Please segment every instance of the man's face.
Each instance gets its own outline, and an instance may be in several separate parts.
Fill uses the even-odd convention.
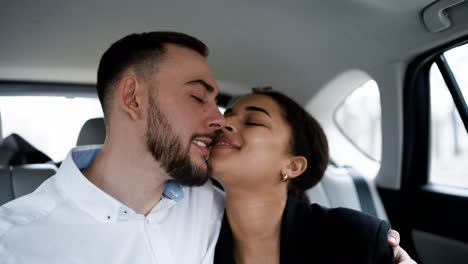
[[[146,139],[147,148],[156,160],[160,161],[163,168],[174,179],[185,185],[201,185],[208,179],[207,166],[205,161],[209,154],[208,147],[216,131],[224,127],[224,118],[219,111],[215,101],[218,94],[218,88],[206,60],[196,52],[190,49],[175,45],[168,44],[164,60],[156,66],[157,70],[148,86],[149,91]]]

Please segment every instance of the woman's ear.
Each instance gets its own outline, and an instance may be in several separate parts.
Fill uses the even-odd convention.
[[[137,120],[141,118],[142,113],[142,109],[141,104],[139,101],[141,97],[139,94],[140,92],[137,80],[134,76],[124,76],[118,84],[118,88],[117,90],[119,103],[123,111],[129,114],[132,119]]]
[[[289,159],[289,163],[287,164],[285,169],[283,171],[283,176],[287,174],[289,179],[290,178],[294,178],[302,174],[307,168],[307,160],[305,157],[301,156],[294,156]]]

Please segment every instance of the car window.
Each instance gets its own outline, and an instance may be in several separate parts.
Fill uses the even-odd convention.
[[[88,119],[103,116],[102,110],[99,102],[97,98],[90,98],[47,96],[0,96],[0,112],[2,116],[2,124],[3,136],[6,137],[12,133],[18,134],[35,147],[46,154],[55,161],[59,161],[63,160],[69,150],[76,145],[76,141],[80,130],[82,126]]]
[[[429,181],[432,183],[448,185],[468,188],[468,134],[450,92],[437,64],[435,62],[430,70],[431,122],[431,137],[430,174]],[[468,94],[468,78],[466,73],[468,72],[468,45],[459,46],[444,53],[447,63],[457,82],[464,100],[465,107]]]
[[[466,45],[459,46],[450,50],[446,51],[444,54],[447,60],[447,62],[456,79],[464,98],[465,98],[465,103],[468,96],[468,44],[464,44]]]
[[[219,111],[220,109],[221,114],[225,114],[224,113],[226,109],[225,107],[219,106],[218,107]]]
[[[369,159],[376,161],[380,161],[382,140],[381,125],[381,113],[380,96],[378,86],[374,80],[370,80],[354,90],[335,111],[334,119],[336,125],[346,138]]]

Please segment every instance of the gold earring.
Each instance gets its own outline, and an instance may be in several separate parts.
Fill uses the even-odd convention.
[[[288,178],[288,176],[286,173],[283,177],[283,181],[286,182],[287,182]]]

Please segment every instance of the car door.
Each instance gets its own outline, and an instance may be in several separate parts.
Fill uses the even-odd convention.
[[[402,237],[408,237],[412,239],[402,241],[403,246],[419,262],[427,264],[436,263],[467,263],[468,257],[468,111],[467,103],[468,95],[468,38],[465,37],[421,55],[411,62],[407,70],[404,91],[404,126],[402,179],[400,191],[393,191],[381,189],[380,192],[392,225],[401,233]]]

